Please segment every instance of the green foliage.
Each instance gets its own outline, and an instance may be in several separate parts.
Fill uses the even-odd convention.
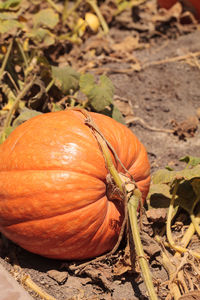
[[[101,112],[101,113],[106,115],[125,125],[125,121],[122,114],[117,107],[118,106],[116,106],[113,104],[112,104],[107,108],[106,108],[102,111]]]
[[[80,81],[80,90],[86,95],[91,106],[95,111],[100,112],[104,110],[106,106],[113,104],[113,99],[114,87],[110,79],[104,75],[100,76],[99,80],[99,84],[97,84],[96,85],[94,76],[90,74],[85,74],[81,76]]]
[[[55,81],[55,85],[64,93],[68,93],[69,94],[71,90],[74,92],[78,90],[79,86],[79,82],[80,74],[70,67],[69,66],[65,67],[56,67],[52,66],[52,76]]]
[[[4,1],[0,1],[0,8],[1,10],[5,10],[12,9],[12,8],[16,9],[16,7],[18,7],[21,2],[21,0],[8,0]]]
[[[178,171],[172,171],[164,169],[163,170],[159,170],[153,174],[152,178],[152,182],[150,190],[148,197],[148,202],[151,207],[159,208],[162,207],[168,207],[171,199],[174,187],[177,181],[179,182],[178,188],[175,200],[174,207],[180,207],[187,211],[191,215],[196,205],[196,200],[200,194],[200,159],[196,157],[187,156],[183,158],[182,157],[181,161],[190,162],[191,160],[191,167]],[[196,163],[199,161],[199,164]]]
[[[21,22],[19,22],[15,20],[4,20],[0,18],[0,33],[4,34],[5,33],[15,30],[18,28],[21,28],[22,27],[20,23]]]
[[[190,166],[195,166],[199,164],[200,164],[200,158],[198,157],[189,156],[185,156],[181,158],[180,161],[183,161],[187,163],[189,167]]]
[[[34,27],[37,28],[38,28],[42,25],[43,25],[47,27],[52,29],[57,25],[59,21],[59,17],[57,13],[52,9],[50,8],[46,8],[48,9],[44,9],[35,14],[33,18],[34,23]]]
[[[36,43],[42,43],[46,46],[49,46],[54,44],[55,42],[55,38],[53,34],[47,29],[41,28],[35,28],[31,30],[31,32],[27,35],[32,38],[33,38]]]
[[[24,107],[25,108],[21,109],[19,116],[15,119],[12,125],[13,126],[8,126],[3,133],[0,138],[0,144],[6,140],[8,136],[12,133],[13,130],[26,121],[38,115],[42,114],[43,113]]]
[[[26,108],[21,109],[19,116],[15,119],[12,125],[12,130],[13,130],[26,121],[34,117],[42,114],[41,112],[31,109],[29,109],[25,107]]]
[[[85,16],[80,16],[77,10],[80,3],[69,8],[61,2],[47,1],[40,7],[40,2],[36,1],[31,2],[27,0],[0,0],[0,32],[2,35],[2,40],[0,58],[2,65],[0,72],[1,88],[3,95],[3,101],[1,104],[1,114],[7,113],[7,117],[4,124],[1,134],[1,142],[5,140],[12,130],[22,122],[31,117],[31,115],[21,109],[25,108],[34,109],[44,112],[61,110],[68,106],[72,107],[76,106],[108,115],[121,123],[125,123],[122,114],[114,104],[113,100],[114,88],[110,79],[104,75],[97,79],[92,75],[87,73],[82,75],[69,66],[59,66],[58,60],[54,61],[57,54],[57,49],[63,51],[67,44],[67,40],[72,46],[72,43],[80,43],[81,39],[77,34],[77,29],[75,30],[78,21]],[[86,1],[93,12],[99,19],[102,28],[106,33],[105,21],[95,1]],[[82,101],[80,98],[81,92],[85,97]],[[30,86],[28,82],[33,82]],[[62,49],[62,42],[64,46]]]

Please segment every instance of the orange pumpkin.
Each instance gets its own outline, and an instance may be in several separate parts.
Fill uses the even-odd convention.
[[[181,0],[183,1],[177,0],[157,0],[158,3],[161,8],[163,8],[170,9],[175,3],[180,2],[181,2],[185,10],[191,11],[197,19],[198,21],[200,18],[200,0]]]
[[[51,258],[62,259],[83,259],[97,256],[113,248],[117,240],[123,218],[123,206],[120,201],[109,196],[106,178],[108,172],[105,166],[104,158],[97,142],[91,130],[84,122],[85,118],[81,112],[70,110],[60,112],[50,113],[37,116],[24,123],[14,130],[8,138],[0,147],[0,231],[10,239],[31,252]],[[106,116],[94,113],[89,113],[106,138],[111,143],[122,162],[133,176],[145,200],[149,188],[150,176],[150,169],[145,148],[131,131],[123,125]],[[119,171],[123,172],[121,165],[114,163]]]

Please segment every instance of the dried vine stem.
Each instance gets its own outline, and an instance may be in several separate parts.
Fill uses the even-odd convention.
[[[32,290],[43,299],[48,300],[56,300],[56,299],[44,291],[35,283],[34,283],[29,275],[25,274],[22,279],[22,283],[30,289]]]
[[[5,57],[4,57],[2,65],[0,71],[0,80],[1,82],[6,66],[8,61],[12,48],[13,44],[13,40],[12,39],[8,47]]]
[[[85,122],[92,130],[99,144],[101,149],[104,156],[106,166],[116,185],[119,189],[124,195],[125,203],[129,203],[124,205],[126,210],[125,215],[128,215],[130,221],[132,234],[136,252],[142,273],[143,278],[149,295],[149,299],[154,300],[158,299],[155,291],[150,270],[144,252],[142,244],[140,237],[139,229],[137,219],[137,212],[140,196],[141,198],[141,192],[137,189],[134,190],[134,188],[130,189],[125,185],[114,165],[110,153],[109,148],[116,154],[112,146],[108,142],[102,134],[94,122],[89,114],[86,110],[78,109],[86,118]],[[135,187],[134,181],[133,183],[134,187]]]
[[[5,135],[4,137],[7,127],[9,127],[12,120],[12,118],[19,106],[19,104],[21,100],[26,94],[30,89],[34,83],[36,77],[34,76],[32,80],[26,85],[24,87],[19,93],[14,102],[10,110],[7,115],[4,125],[3,130],[1,135],[2,139],[3,142],[5,138]]]
[[[161,60],[149,62],[144,63],[142,67],[143,69],[149,67],[149,66],[165,64],[168,63],[175,62],[183,60],[187,60],[187,59],[196,57],[200,56],[200,51],[196,51],[198,52],[191,52],[185,55],[177,56],[169,58],[168,58]]]
[[[100,144],[100,142],[99,135],[101,138],[101,142],[103,142],[104,148],[107,147],[111,150],[112,154],[113,154],[116,161],[116,162],[120,163],[121,166],[125,172],[129,175],[131,179],[134,183],[136,185],[135,181],[134,181],[133,177],[130,173],[122,163],[113,147],[112,146],[106,139],[97,126],[94,122],[89,114],[86,110],[79,108],[71,108],[74,110],[79,111],[86,117],[85,121],[85,125],[86,124],[92,129],[94,134]],[[120,187],[120,189],[123,193],[123,188],[121,189]],[[112,162],[110,164],[112,167]],[[106,160],[106,164],[108,163]],[[100,146],[101,148],[101,143]]]
[[[175,185],[173,189],[172,198],[170,202],[169,211],[168,209],[167,223],[166,227],[167,237],[169,244],[166,243],[167,246],[170,247],[176,251],[180,253],[184,253],[189,251],[191,255],[192,255],[198,259],[200,259],[200,253],[194,252],[196,251],[189,250],[186,248],[185,248],[189,242],[191,238],[194,233],[194,230],[196,230],[198,234],[199,225],[198,224],[198,218],[194,217],[193,213],[190,214],[191,220],[192,220],[192,224],[190,225],[189,230],[187,234],[187,239],[186,237],[183,241],[184,243],[184,247],[179,245],[176,245],[173,238],[171,230],[171,224],[174,206],[175,200],[176,195],[180,181],[181,180],[176,179]],[[196,203],[200,202],[199,201],[199,197],[196,198],[195,204],[193,208],[195,207]]]

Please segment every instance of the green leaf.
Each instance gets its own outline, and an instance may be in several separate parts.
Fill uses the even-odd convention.
[[[52,66],[52,76],[54,80],[55,78],[55,84],[58,88],[62,90],[63,93],[69,93],[71,89],[72,90],[74,91],[78,90],[79,86],[79,82],[80,74],[70,67],[69,66],[63,67],[58,67]]]
[[[153,174],[152,179],[153,184],[164,183],[171,183],[177,178],[181,179],[190,180],[196,177],[200,177],[200,165],[198,165],[190,169],[185,169],[181,171],[170,171],[166,169],[162,169]]]
[[[114,87],[111,80],[106,76],[104,75],[100,76],[98,85],[95,82],[94,76],[90,74],[85,74],[80,76],[80,90],[87,96],[89,103],[94,110],[98,112],[99,112],[103,111],[106,107],[112,104],[113,104],[113,99]]]
[[[0,1],[0,9],[4,10],[8,10],[10,8],[16,8],[16,6],[18,6],[20,4],[21,0],[8,0],[6,1]]]
[[[59,21],[59,17],[57,13],[52,9],[50,8],[46,8],[48,9],[44,9],[35,14],[33,18],[34,24],[34,28],[37,28],[41,26],[42,25],[47,26],[47,27],[52,29],[57,25]]]
[[[87,96],[89,95],[91,90],[92,90],[95,85],[95,79],[93,75],[88,73],[89,74],[84,74],[80,76],[80,81],[79,83],[81,92],[85,94]]]
[[[0,18],[0,33],[7,33],[11,31],[12,30],[16,31],[17,29],[22,27],[21,23],[15,20],[1,20]]]
[[[189,156],[185,156],[180,159],[180,161],[184,161],[185,162],[189,165],[191,166],[195,166],[199,164],[200,164],[200,159],[199,157],[195,157],[191,156],[187,155]]]
[[[39,43],[43,43],[45,46],[49,46],[54,44],[55,42],[55,36],[47,29],[41,28],[38,28],[34,29],[29,33],[26,35],[33,38]]]
[[[117,107],[115,105],[111,104],[109,108],[107,108],[100,112],[101,113],[106,115],[114,119],[120,123],[124,124],[125,126],[125,121],[121,113]]]
[[[170,186],[166,184],[152,184],[150,187],[150,189],[147,197],[147,201],[149,205],[149,207],[158,208],[165,208],[169,206],[170,200],[171,199]]]
[[[200,194],[200,178],[194,178],[196,179],[192,180],[191,184],[196,195],[197,196],[199,196]]]
[[[161,169],[159,170],[152,175],[152,182],[153,184],[168,183],[172,182],[175,179],[176,173],[175,171],[170,171],[166,169]]]
[[[34,117],[42,114],[41,112],[34,110],[29,109],[25,107],[26,108],[21,109],[21,113],[20,114],[14,121],[12,125],[12,131],[17,127],[26,121]]]
[[[51,110],[52,112],[61,111],[63,110],[63,107],[60,105],[56,103],[52,103],[52,109]]]
[[[185,169],[182,171],[177,172],[178,176],[182,175],[183,176],[185,180],[189,180],[200,177],[200,165],[198,165],[196,166],[191,169]]]
[[[125,121],[122,115],[122,114],[116,106],[114,104],[112,111],[112,118],[114,119],[120,123],[124,124],[125,126]]]
[[[6,140],[9,135],[13,130],[14,129],[10,126],[8,127],[7,127],[3,133],[1,135],[0,140],[0,144],[1,144]]]
[[[193,204],[196,199],[196,195],[195,194],[192,186],[190,181],[186,180],[183,181],[183,182],[179,184],[178,190],[177,193],[177,197],[175,201],[175,205],[177,205],[181,207],[187,211],[190,214],[192,211]]]
[[[43,113],[33,110],[31,110],[25,107],[26,108],[21,109],[21,113],[20,114],[14,121],[12,125],[12,126],[7,127],[1,135],[0,140],[0,144],[4,142],[13,130],[20,125],[31,118],[41,114]]]

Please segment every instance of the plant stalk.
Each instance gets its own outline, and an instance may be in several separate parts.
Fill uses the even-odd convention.
[[[173,215],[174,206],[176,194],[178,189],[179,183],[179,182],[180,181],[176,180],[175,185],[173,191],[172,197],[170,203],[169,209],[168,211],[167,220],[166,231],[168,240],[170,245],[174,248],[175,242],[174,242],[171,230],[171,222]]]
[[[183,247],[187,247],[187,246],[189,243],[192,237],[195,232],[195,228],[193,223],[191,223],[185,233],[182,239],[181,240],[181,244]],[[196,217],[196,221],[199,225],[200,221],[200,213],[198,213]],[[180,256],[180,253],[178,252],[174,255],[177,256],[177,255]]]
[[[142,244],[140,237],[139,229],[137,221],[137,210],[140,196],[140,192],[136,189],[131,195],[128,203],[128,211],[133,239],[135,245],[136,253],[137,254],[143,278],[149,294],[149,299],[154,300],[158,299],[154,288],[152,279],[150,271],[144,252]],[[106,166],[114,181],[116,185],[122,193],[126,193],[125,197],[128,196],[123,182],[119,175],[119,174],[114,165],[111,157],[109,148],[108,143],[101,133],[96,125],[88,113],[84,110],[80,110],[89,121],[85,123],[92,129],[95,136],[101,148],[105,161]]]
[[[8,47],[7,51],[3,60],[3,61],[0,71],[0,81],[1,81],[6,67],[8,60],[9,57],[12,49],[13,44],[13,40],[12,39]]]
[[[194,210],[196,206],[200,199],[200,194],[199,194],[196,199],[194,203],[193,204],[192,210],[191,210],[192,212],[190,213],[190,217],[196,231],[199,236],[200,236],[200,227],[196,218],[194,214]]]
[[[29,275],[25,275],[23,279],[22,280],[23,284],[25,285],[32,290],[43,299],[48,300],[56,300],[56,299],[44,291],[35,283],[34,283]]]
[[[31,82],[24,86],[24,87],[19,93],[14,102],[12,107],[8,113],[4,124],[2,132],[1,137],[3,137],[3,140],[1,141],[4,141],[4,135],[7,128],[8,127],[10,126],[12,119],[12,117],[18,108],[21,100],[26,94],[28,91],[32,86],[35,80],[35,76],[31,81]]]
[[[78,7],[81,3],[82,0],[76,0],[76,1],[72,8],[70,9],[68,9],[68,2],[65,3],[64,8],[62,15],[62,21],[65,22],[68,17],[69,16],[73,14],[74,12]]]
[[[55,12],[61,13],[60,8],[52,1],[54,0],[46,0],[51,7],[57,11]]]
[[[139,201],[137,196],[133,195],[130,199],[128,203],[128,211],[131,228],[132,233],[136,252],[140,266],[145,284],[149,294],[149,299],[153,300],[157,300],[158,299],[155,291],[150,271],[147,260],[145,257],[145,255],[140,237],[139,229],[137,219],[137,210]]]

